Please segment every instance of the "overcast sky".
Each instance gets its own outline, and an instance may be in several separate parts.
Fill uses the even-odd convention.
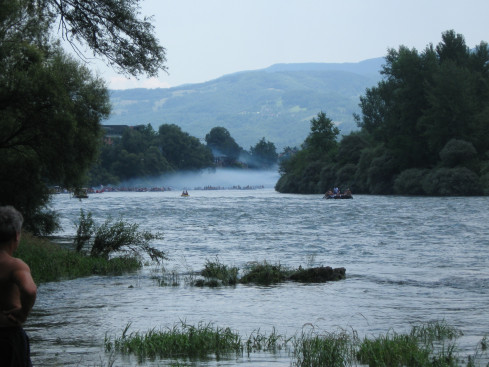
[[[105,79],[111,89],[172,87],[188,83],[200,83],[228,74],[240,71],[261,69],[277,63],[323,62],[358,62],[366,59],[385,56],[388,48],[397,48],[402,45],[422,51],[429,43],[440,43],[442,32],[451,29],[464,35],[467,45],[471,48],[483,41],[489,42],[489,0],[483,0],[316,0],[141,0],[141,14],[154,16],[153,22],[158,38],[167,51],[167,63],[169,74],[162,72],[158,79],[127,79],[98,64],[90,65]]]

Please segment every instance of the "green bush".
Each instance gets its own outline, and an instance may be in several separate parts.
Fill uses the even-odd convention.
[[[94,222],[90,212],[86,216],[82,209],[78,223],[77,234],[74,240],[74,244],[77,251],[87,250],[92,257],[101,257],[107,259],[114,254],[124,254],[138,257],[142,251],[148,254],[152,260],[157,261],[166,259],[165,253],[149,245],[150,240],[163,238],[159,233],[153,234],[148,231],[139,231],[139,224],[132,224],[125,221],[121,218],[115,221],[110,217],[101,225],[97,227]]]
[[[433,170],[425,176],[423,183],[423,188],[426,194],[436,196],[473,196],[482,194],[479,177],[472,171],[465,167],[458,167],[456,168],[441,168]]]
[[[452,168],[458,166],[464,166],[470,168],[474,168],[474,161],[477,156],[476,150],[472,143],[462,140],[452,139],[446,143],[446,144],[439,154],[441,160],[441,164],[446,167]]]
[[[421,195],[425,194],[423,187],[424,178],[429,171],[425,169],[412,168],[404,171],[399,174],[394,181],[394,193],[401,195]]]
[[[372,159],[370,166],[368,169],[368,176],[367,183],[371,194],[393,194],[393,189],[394,177],[396,173],[398,165],[393,155],[389,151],[385,151],[381,156]]]

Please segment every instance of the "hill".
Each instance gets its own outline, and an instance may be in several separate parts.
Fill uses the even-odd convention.
[[[309,120],[323,110],[338,126],[344,135],[356,127],[353,118],[353,113],[359,113],[359,97],[365,93],[365,89],[376,85],[380,78],[379,72],[384,61],[383,57],[355,63],[324,63],[278,64],[257,71],[245,71],[227,75],[204,83],[184,85],[166,89],[143,89],[111,90],[111,99],[114,111],[105,124],[120,124],[133,125],[150,123],[156,130],[161,124],[176,124],[191,135],[202,139],[213,127],[222,126],[229,130],[234,139],[245,149],[255,144],[263,137],[275,144],[279,150],[286,146],[299,146],[310,131]]]

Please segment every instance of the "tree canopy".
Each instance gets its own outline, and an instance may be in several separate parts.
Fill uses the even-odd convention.
[[[138,0],[95,0],[90,2],[75,0],[11,0],[0,3],[0,152],[0,205],[13,204],[24,214],[26,227],[36,233],[47,233],[55,228],[56,224],[53,214],[46,210],[50,195],[48,187],[54,184],[70,187],[79,186],[86,180],[88,170],[97,156],[102,135],[100,122],[108,117],[110,110],[108,91],[104,81],[93,75],[81,62],[67,55],[58,42],[50,38],[57,23],[62,30],[62,37],[71,42],[77,41],[89,46],[96,55],[105,57],[107,62],[125,73],[136,75],[143,73],[154,75],[165,66],[164,48],[158,45],[148,19],[139,20]]]
[[[282,175],[276,187],[281,192],[308,192],[323,193],[327,187],[338,186],[349,188],[358,193],[386,194],[445,195],[470,195],[489,194],[489,46],[484,41],[471,50],[466,44],[462,35],[450,30],[443,33],[441,42],[435,47],[431,44],[422,52],[402,46],[388,51],[382,71],[383,79],[360,98],[361,116],[355,116],[360,130],[344,137],[338,142],[330,137],[322,142],[319,136],[307,138],[300,152],[282,167]],[[308,150],[311,144],[326,150],[315,149],[317,155],[311,155]],[[311,135],[317,133],[318,129],[314,123],[311,127]],[[339,144],[337,151],[329,147],[335,143]],[[311,174],[313,165],[317,174]],[[310,177],[304,180],[309,171]]]

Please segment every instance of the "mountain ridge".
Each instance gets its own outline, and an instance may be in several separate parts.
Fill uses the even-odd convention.
[[[110,91],[113,113],[104,125],[120,124],[133,125],[150,123],[156,130],[161,124],[175,124],[191,135],[201,139],[214,127],[221,126],[229,130],[234,139],[245,149],[256,144],[263,137],[272,142],[280,149],[286,146],[299,146],[310,131],[309,121],[322,110],[337,124],[344,135],[356,128],[352,113],[359,113],[359,97],[364,94],[366,89],[375,86],[381,78],[380,71],[385,58],[376,58],[354,63],[310,63],[276,64],[264,69],[231,73],[203,83],[187,84],[170,88],[147,89],[143,88]]]

